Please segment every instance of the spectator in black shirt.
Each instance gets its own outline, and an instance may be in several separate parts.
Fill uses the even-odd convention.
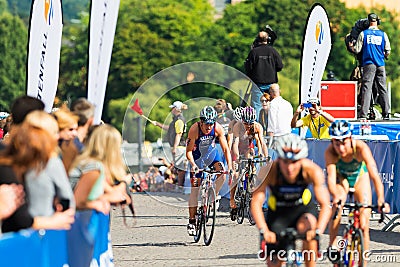
[[[251,79],[258,87],[253,87],[251,90],[251,106],[255,108],[257,117],[261,109],[260,99],[263,93],[265,92],[269,93],[269,89],[271,84],[278,82],[277,72],[281,71],[283,67],[282,59],[278,52],[268,43],[269,38],[269,34],[265,31],[261,31],[258,36],[258,38],[260,41],[259,45],[253,48],[250,52],[245,62],[245,67],[246,73]]]

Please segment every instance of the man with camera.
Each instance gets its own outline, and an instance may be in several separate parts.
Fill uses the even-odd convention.
[[[329,131],[329,127],[331,123],[335,120],[333,116],[326,112],[321,109],[320,102],[318,98],[310,98],[307,102],[299,105],[294,114],[291,123],[291,127],[294,128],[303,127],[307,126],[311,133],[313,138],[320,139],[330,139]],[[308,109],[309,114],[299,120],[298,117],[300,113],[306,109]]]
[[[266,28],[260,31],[255,42],[245,61],[244,65],[246,73],[251,80],[257,85],[257,87],[253,86],[251,89],[251,105],[256,111],[256,115],[257,117],[262,107],[260,100],[262,94],[269,91],[271,84],[279,82],[277,72],[281,71],[283,67],[282,59],[279,53],[272,46],[273,41],[276,39],[276,35],[271,28],[267,24]]]
[[[382,109],[382,115],[384,120],[390,119],[390,113],[389,115],[390,108],[388,92],[386,85],[386,81],[385,58],[387,61],[391,50],[389,38],[386,33],[378,28],[379,20],[378,16],[374,13],[368,14],[369,28],[361,32],[354,47],[355,52],[362,55],[362,71],[361,100],[361,110],[359,111],[358,118],[367,118],[371,103],[372,88],[375,81],[378,93],[378,102]]]

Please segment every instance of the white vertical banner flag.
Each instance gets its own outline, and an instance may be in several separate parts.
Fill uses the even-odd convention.
[[[116,26],[117,22],[120,0],[92,0],[91,4],[90,23],[89,55],[88,76],[88,100],[95,105],[95,109],[94,124],[99,124],[101,120],[108,75]]]
[[[304,34],[301,64],[300,81],[300,98],[299,96],[300,103],[304,103],[311,97],[317,97],[319,91],[322,78],[331,49],[331,37],[329,20],[326,12],[322,5],[315,3],[312,7],[309,13]]]
[[[63,26],[62,17],[62,5],[60,0],[34,0],[32,4],[29,31],[28,60],[27,63],[27,95],[40,99],[44,102],[46,111],[50,112],[52,108],[58,85],[60,52],[61,47],[62,31]]]

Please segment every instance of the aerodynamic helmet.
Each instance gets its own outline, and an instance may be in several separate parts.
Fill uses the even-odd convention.
[[[244,108],[240,106],[236,107],[233,113],[233,116],[236,121],[241,121],[242,119],[242,113]]]
[[[308,147],[306,141],[302,139],[299,135],[293,134],[288,134],[276,139],[276,149],[279,158],[293,160],[295,161],[300,159],[305,158],[308,156]]]
[[[242,112],[242,121],[249,124],[254,122],[256,119],[256,113],[254,108],[252,107],[245,107]]]
[[[319,107],[320,103],[320,100],[316,97],[312,97],[310,98],[309,98],[307,102],[311,104],[317,104]]]
[[[329,132],[331,138],[336,139],[343,139],[351,136],[352,135],[353,125],[348,122],[349,121],[343,120],[336,120],[330,125]]]
[[[209,124],[214,124],[216,121],[217,117],[217,113],[213,107],[209,106],[205,106],[201,111],[200,114],[200,118],[204,123]]]

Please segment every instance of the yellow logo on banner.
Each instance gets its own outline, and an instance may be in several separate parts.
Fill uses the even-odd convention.
[[[318,44],[321,44],[323,40],[324,30],[322,24],[321,20],[320,22],[319,20],[316,25],[315,36],[316,40]]]
[[[45,0],[44,7],[44,15],[46,22],[46,23],[50,25],[51,24],[50,20],[53,16],[53,9],[52,0]]]

